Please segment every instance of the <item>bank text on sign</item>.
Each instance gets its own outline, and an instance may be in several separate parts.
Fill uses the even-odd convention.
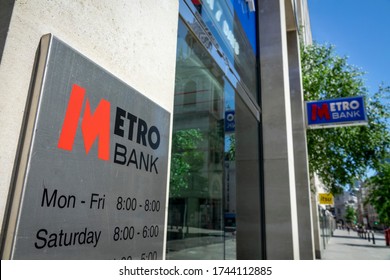
[[[367,124],[367,119],[364,105],[364,101],[362,95],[357,97],[353,97],[333,99],[329,100],[315,101],[306,102],[306,108],[307,124],[309,128],[332,127],[339,126],[363,125]]]

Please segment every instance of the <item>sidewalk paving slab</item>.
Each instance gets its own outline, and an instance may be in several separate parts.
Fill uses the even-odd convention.
[[[375,233],[375,244],[373,244],[372,238],[370,242],[366,239],[359,237],[356,231],[350,231],[337,229],[326,245],[326,249],[322,251],[321,259],[324,260],[390,260],[390,247],[386,245],[384,235],[379,233]]]

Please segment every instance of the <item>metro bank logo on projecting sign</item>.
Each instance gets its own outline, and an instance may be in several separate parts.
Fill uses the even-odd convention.
[[[334,127],[339,126],[367,125],[367,119],[365,110],[364,101],[362,96],[357,97],[353,97],[333,99],[329,100],[315,101],[306,102],[306,110],[307,124],[309,128]]]

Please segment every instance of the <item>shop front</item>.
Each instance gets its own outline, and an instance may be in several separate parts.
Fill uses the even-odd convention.
[[[237,202],[242,184],[242,178],[250,179],[251,184],[259,183],[258,170],[244,176],[236,174],[245,168],[242,163],[247,162],[246,154],[250,149],[253,156],[258,157],[258,135],[257,130],[260,112],[257,102],[258,98],[257,73],[256,63],[257,59],[256,11],[251,10],[248,1],[234,0],[210,0],[206,1],[180,1],[178,31],[172,141],[169,206],[168,211],[167,242],[167,259],[237,259],[237,225],[240,225],[240,206]],[[255,141],[248,144],[248,134],[253,134]],[[257,157],[255,166],[259,167]]]

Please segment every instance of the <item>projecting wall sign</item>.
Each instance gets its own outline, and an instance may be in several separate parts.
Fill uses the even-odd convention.
[[[307,124],[309,128],[316,128],[329,127],[342,126],[365,125],[367,124],[367,120],[364,103],[364,100],[362,96],[352,97],[335,99],[318,101],[314,101],[306,102]]]
[[[225,112],[225,132],[234,132],[235,130],[235,111],[231,110]]]
[[[163,259],[164,232],[167,185],[167,168],[170,114],[147,98],[65,44],[52,35],[42,37],[39,60],[31,100],[30,113],[26,120],[25,140],[15,184],[15,192],[8,223],[7,236],[2,257],[16,259]]]

